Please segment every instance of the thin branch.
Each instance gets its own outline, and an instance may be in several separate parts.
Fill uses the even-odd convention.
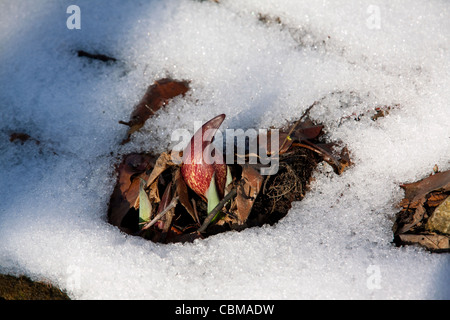
[[[282,150],[288,139],[290,139],[290,138],[292,134],[304,118],[308,115],[310,111],[318,102],[316,100],[312,105],[308,107],[300,118],[300,119],[296,121],[296,122],[291,128],[286,138],[284,139],[282,144],[279,150]]]
[[[219,203],[208,215],[206,219],[204,221],[202,225],[198,230],[200,233],[205,231],[208,226],[217,214],[229,200],[237,194],[237,189],[233,188]]]
[[[165,209],[155,216],[153,220],[146,224],[142,227],[141,231],[143,231],[149,228],[153,225],[159,220],[169,211],[177,205],[178,201],[178,196],[174,198],[173,199],[171,202]]]
[[[197,209],[196,203],[195,199],[192,198],[191,200],[193,207],[195,217],[196,221],[198,224],[199,226],[200,224],[200,222]]]

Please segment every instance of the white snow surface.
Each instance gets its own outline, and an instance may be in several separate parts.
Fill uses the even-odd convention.
[[[450,299],[450,255],[432,254],[418,247],[395,247],[391,230],[398,203],[404,195],[399,185],[429,176],[436,164],[441,171],[450,169],[450,2],[433,0],[377,1],[220,0],[220,4],[190,0],[143,1],[55,1],[9,0],[0,2],[0,273],[25,275],[57,285],[75,299]],[[188,244],[161,245],[123,233],[106,222],[107,205],[116,180],[114,167],[121,155],[134,151],[164,152],[171,144],[171,131],[180,128],[192,130],[194,121],[205,121],[222,112],[228,115],[221,128],[263,128],[282,125],[299,118],[312,103],[319,102],[311,111],[311,118],[325,123],[328,139],[344,141],[351,153],[354,165],[338,177],[327,164],[320,165],[306,199],[295,203],[287,216],[275,225],[222,234]],[[178,97],[134,135],[129,145],[119,145],[128,129],[117,121],[126,120],[146,89],[155,80],[167,76],[190,81],[191,89],[185,98]],[[73,3],[81,8],[81,30],[70,30],[66,28],[67,7]],[[110,55],[119,60],[114,64],[77,57],[77,50]],[[367,111],[382,106],[394,106],[388,116],[372,121]],[[41,143],[8,141],[12,132],[25,132]],[[354,113],[367,113],[358,121],[347,117]]]

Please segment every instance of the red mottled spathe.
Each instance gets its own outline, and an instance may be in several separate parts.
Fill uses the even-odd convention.
[[[220,197],[223,197],[225,187],[227,171],[227,167],[222,158],[221,159],[220,163],[212,163],[211,159],[206,159],[211,161],[205,161],[204,156],[204,151],[210,144],[217,130],[223,122],[226,115],[222,114],[212,119],[207,122],[195,133],[190,142],[184,151],[183,156],[183,163],[181,169],[182,176],[188,186],[195,192],[205,200],[206,200],[206,193],[209,187],[213,174],[215,173],[216,186]],[[202,145],[201,152],[194,153],[195,141],[201,141]],[[223,157],[220,155],[216,155],[216,157]]]

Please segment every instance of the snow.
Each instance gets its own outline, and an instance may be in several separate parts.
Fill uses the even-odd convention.
[[[443,1],[333,1],[221,0],[219,4],[189,0],[145,1],[53,1],[1,1],[0,6],[0,273],[22,274],[57,285],[76,299],[450,299],[450,255],[430,253],[417,247],[396,248],[391,242],[395,205],[404,195],[398,184],[418,180],[430,174],[436,163],[441,171],[450,169],[450,40],[450,3]],[[173,129],[192,129],[194,121],[205,121],[221,113],[228,115],[221,128],[263,128],[283,125],[298,118],[316,100],[310,116],[325,123],[329,139],[345,141],[356,164],[339,177],[326,165],[321,165],[306,199],[295,204],[287,216],[276,225],[217,235],[191,244],[162,245],[126,235],[106,222],[106,210],[115,181],[114,166],[119,156],[131,151],[164,151],[174,143],[169,140]],[[191,81],[191,92],[184,98],[177,98],[134,135],[129,145],[119,145],[128,129],[117,121],[126,120],[146,89],[156,79],[168,76]],[[369,115],[358,121],[341,119],[380,106],[395,106],[387,116],[372,122]],[[74,4],[81,8],[81,30],[66,29],[67,7]],[[77,57],[76,50],[109,55],[119,60],[113,64]],[[12,132],[24,132],[41,142],[9,142]]]

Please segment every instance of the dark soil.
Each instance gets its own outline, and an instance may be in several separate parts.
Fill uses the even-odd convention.
[[[307,149],[297,148],[280,156],[280,166],[277,175],[266,176],[260,193],[254,204],[249,220],[257,219],[259,225],[267,223],[274,224],[285,216],[291,208],[293,201],[299,201],[303,199],[307,190],[313,172],[317,165],[322,159],[315,153]]]
[[[46,283],[40,282],[35,282],[24,276],[17,277],[9,275],[0,275],[0,300],[70,300],[66,294],[57,288]]]

